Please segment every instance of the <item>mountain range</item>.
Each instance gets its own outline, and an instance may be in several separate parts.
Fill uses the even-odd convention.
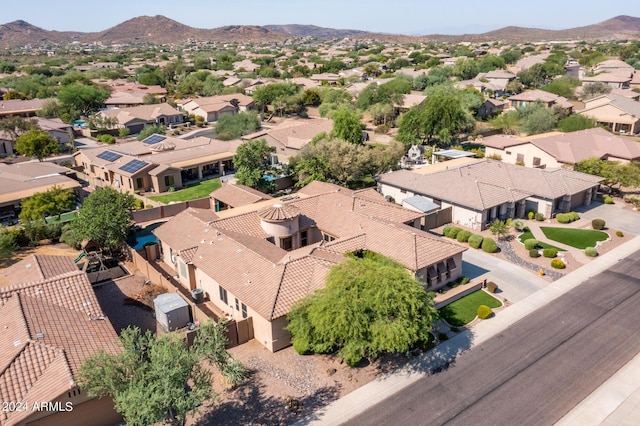
[[[530,42],[560,40],[627,39],[640,39],[640,18],[621,15],[593,25],[561,30],[550,30],[510,26],[496,30],[478,34],[450,35],[437,34],[418,36],[376,33],[354,30],[325,28],[312,25],[276,25],[254,26],[244,25],[228,26],[210,29],[193,28],[161,15],[136,17],[100,32],[48,31],[21,20],[0,25],[0,47],[5,49],[29,45],[36,46],[53,44],[64,45],[74,41],[85,43],[100,42],[122,44],[140,42],[159,44],[177,44],[190,40],[218,42],[266,42],[281,41],[295,37],[312,37],[326,39],[344,38],[371,39],[396,42],[436,41],[459,42],[465,41],[476,42],[502,41],[507,42]]]

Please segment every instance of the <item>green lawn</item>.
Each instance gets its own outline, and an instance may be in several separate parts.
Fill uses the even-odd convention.
[[[501,302],[483,290],[478,290],[444,307],[439,310],[441,317],[445,319],[450,325],[459,327],[467,324],[473,320],[477,315],[477,310],[480,305],[486,305],[492,308],[496,308],[501,306]]]
[[[66,213],[61,214],[60,219],[59,221],[57,216],[50,216],[45,219],[47,224],[61,222],[63,223],[68,222],[73,220],[77,217],[78,213],[77,209],[76,211],[73,211]]]
[[[177,191],[157,196],[149,196],[148,198],[152,200],[166,204],[173,202],[179,202],[193,200],[208,197],[211,192],[221,187],[220,179],[216,178],[203,181],[187,188]]]
[[[607,233],[600,231],[570,228],[550,227],[541,227],[542,231],[548,239],[555,241],[580,249],[584,249],[587,247],[595,247],[597,242],[604,241],[609,237]]]
[[[532,233],[529,229],[528,227],[525,227],[523,233],[518,237],[520,241],[524,244],[524,241],[532,238],[537,239]],[[546,243],[539,241],[539,242],[538,246],[542,249],[548,248],[552,248],[555,249],[560,252],[565,250]]]

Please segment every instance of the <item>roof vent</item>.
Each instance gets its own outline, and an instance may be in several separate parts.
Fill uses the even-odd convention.
[[[90,301],[87,301],[83,302],[83,307],[86,307],[92,304],[91,303]]]
[[[37,339],[42,339],[44,338],[44,334],[42,333],[37,333],[36,336]]]
[[[17,341],[16,339],[13,343],[14,347],[16,347],[20,345],[21,344],[21,340],[19,338]]]

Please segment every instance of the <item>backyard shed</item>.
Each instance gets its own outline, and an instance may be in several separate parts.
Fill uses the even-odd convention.
[[[158,322],[166,332],[175,330],[181,328],[186,327],[190,320],[190,316],[188,303],[177,293],[166,293],[158,295],[154,300],[155,313]]]

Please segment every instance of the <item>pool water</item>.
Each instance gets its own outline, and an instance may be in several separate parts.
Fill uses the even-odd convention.
[[[143,248],[146,244],[151,242],[156,244],[158,240],[156,236],[152,234],[147,234],[149,235],[136,235],[135,238],[135,243],[133,244],[130,243],[135,250],[139,250]]]

